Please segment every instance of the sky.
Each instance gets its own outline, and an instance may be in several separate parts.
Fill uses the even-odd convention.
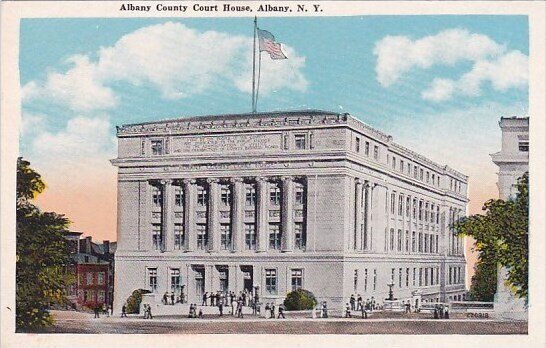
[[[22,125],[19,151],[44,178],[48,188],[36,201],[42,209],[65,214],[73,222],[71,228],[99,240],[116,240],[116,170],[108,161],[116,156],[115,126],[122,124],[201,115],[251,112],[251,102],[253,18],[91,19],[49,19],[22,19],[20,29],[20,76],[22,92]],[[501,116],[528,116],[528,21],[526,16],[505,16],[436,15],[432,16],[386,16],[258,18],[258,26],[273,33],[287,56],[288,60],[272,60],[263,53],[258,111],[317,109],[349,113],[376,128],[393,136],[394,141],[469,176],[469,213],[480,213],[483,202],[497,196],[497,170],[489,155],[500,150],[500,131],[498,123]]]

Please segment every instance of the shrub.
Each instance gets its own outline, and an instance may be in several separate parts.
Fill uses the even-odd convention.
[[[142,289],[138,289],[134,291],[133,292],[126,300],[127,306],[126,310],[128,314],[139,314],[140,309],[140,305],[142,301],[142,294],[146,294],[151,292],[148,290]]]
[[[284,301],[284,305],[287,310],[302,310],[313,309],[317,305],[317,301],[313,293],[307,290],[302,289],[298,289],[289,293]]]

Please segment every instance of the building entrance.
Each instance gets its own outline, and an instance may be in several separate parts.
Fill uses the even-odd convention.
[[[243,274],[243,288],[249,292],[252,293],[254,284],[253,279],[253,267],[251,266],[241,266],[241,270]]]

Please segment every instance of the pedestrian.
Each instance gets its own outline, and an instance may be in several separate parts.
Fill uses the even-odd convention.
[[[315,319],[316,319],[317,316],[316,311],[317,307],[316,309],[317,306],[313,306],[312,313],[312,318]]]
[[[202,318],[204,317],[202,309],[200,307],[199,311],[198,316],[200,319],[204,319]]]
[[[362,298],[360,294],[358,294],[357,305],[357,310],[361,310],[362,304]]]
[[[270,314],[270,304],[268,303],[266,303],[264,310],[265,308],[265,318],[268,319]]]
[[[237,306],[237,310],[238,314],[237,317],[239,318],[243,318],[243,303],[242,299],[238,301]]]
[[[125,304],[122,306],[122,310],[121,317],[127,317],[126,309],[126,305]]]
[[[167,301],[168,295],[168,294],[169,293],[165,292],[162,299],[162,303],[165,305],[169,304],[168,303],[168,299]]]
[[[348,302],[347,304],[346,302],[345,314],[345,318],[351,318],[351,307]],[[354,304],[353,305],[354,307]]]
[[[171,294],[171,305],[174,305],[175,303],[175,295],[174,290]]]
[[[439,311],[436,305],[434,308],[434,319],[439,319]]]
[[[270,318],[275,319],[275,305],[276,304],[272,303],[270,309]]]
[[[410,313],[411,311],[411,306],[410,301],[409,299],[405,305],[405,311],[406,313]]]
[[[363,306],[362,305],[361,311],[361,315],[363,319],[367,319],[368,317],[366,308]]]
[[[108,306],[107,308],[106,304],[103,304],[102,309],[103,315],[104,313],[107,317],[111,316],[109,314]]]
[[[151,305],[148,305],[148,317],[149,319],[153,319],[151,307]]]
[[[376,309],[376,304],[374,296],[372,296],[371,299],[371,309],[374,310]]]
[[[218,305],[220,316],[223,316],[223,302],[224,301],[220,300]]]
[[[439,318],[442,319],[444,318],[444,305],[440,305],[439,308]]]
[[[449,309],[447,305],[444,312],[444,317],[445,319],[449,319]]]
[[[282,316],[283,319],[285,319],[284,310],[284,304],[281,303],[278,308],[278,314],[277,318],[280,318]]]
[[[188,318],[193,318],[193,313],[194,309],[193,304],[190,304],[188,315]]]
[[[208,295],[207,297],[207,292],[205,292],[202,296],[202,306],[206,306],[207,305],[207,301]]]
[[[234,296],[232,296],[231,303],[231,309],[232,309],[231,311],[233,316],[237,315],[236,314],[237,304],[237,302]]]
[[[110,312],[110,316],[113,316],[113,306],[112,305],[108,305],[110,306],[108,307]]]
[[[99,306],[95,306],[94,309],[94,318],[100,318],[99,313]]]
[[[325,301],[324,300],[322,307],[322,313],[323,311],[322,317],[324,318],[328,318],[327,306],[327,302]]]
[[[355,311],[355,300],[356,302],[354,294],[351,294],[350,299],[350,306],[351,310]]]

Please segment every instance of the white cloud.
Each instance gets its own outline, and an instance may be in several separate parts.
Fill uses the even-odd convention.
[[[429,88],[421,93],[422,98],[433,101],[442,101],[452,98],[456,93],[468,96],[476,96],[480,94],[482,85],[486,82],[490,82],[495,90],[504,91],[510,88],[521,88],[527,86],[527,71],[528,57],[519,51],[507,51],[506,47],[496,42],[485,35],[472,33],[465,29],[448,29],[433,35],[414,40],[406,36],[386,36],[375,44],[374,53],[377,57],[376,72],[376,78],[383,87],[388,87],[397,82],[406,74],[415,69],[428,69],[434,66],[453,66],[462,62],[469,62],[474,63],[472,69],[464,74],[458,80],[436,77],[432,82]]]
[[[490,61],[481,60],[475,63],[471,71],[464,74],[459,80],[443,79],[438,78],[434,79],[430,87],[421,94],[424,99],[438,102],[450,99],[455,94],[459,94],[469,96],[480,96],[483,83],[489,82],[493,88],[498,91],[503,92],[510,88],[523,88],[527,86],[528,82],[528,57],[518,51],[511,51],[494,60]]]
[[[74,66],[65,73],[50,73],[45,82],[31,81],[23,87],[23,94],[26,101],[36,97],[49,98],[66,105],[76,111],[87,111],[97,109],[106,109],[116,106],[117,100],[111,87],[112,82],[123,81],[137,86],[150,84],[159,90],[164,98],[173,99],[185,98],[208,91],[226,83],[244,92],[250,92],[252,49],[252,37],[236,36],[214,31],[200,32],[179,23],[168,22],[139,29],[120,38],[113,46],[100,48],[96,62],[91,61],[89,56],[72,56],[69,61]],[[262,75],[261,92],[267,93],[279,88],[285,88],[303,92],[308,85],[302,71],[306,58],[298,56],[294,49],[288,46],[283,46],[290,58],[283,61],[272,61],[266,56],[262,62]]]
[[[20,131],[21,136],[25,136],[35,134],[43,129],[44,123],[46,116],[42,114],[25,111],[22,114],[22,119]]]

